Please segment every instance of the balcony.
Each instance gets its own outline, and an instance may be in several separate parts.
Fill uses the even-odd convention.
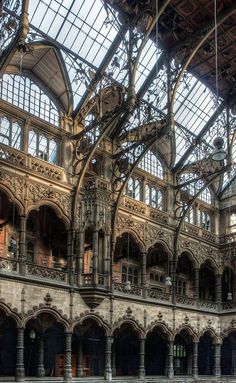
[[[144,215],[152,220],[166,224],[169,220],[169,214],[164,211],[154,208],[151,207],[147,205],[143,202],[142,201],[138,201],[132,198],[127,196],[123,196],[122,198],[121,205],[125,208],[132,212],[137,214]]]
[[[0,160],[4,160],[5,163],[13,164],[13,165],[17,166],[22,170],[22,166],[31,170],[39,174],[50,178],[56,181],[66,181],[66,177],[64,169],[58,166],[49,163],[45,161],[40,159],[8,146],[0,143]]]
[[[210,242],[214,244],[218,244],[218,238],[216,234],[212,232],[199,227],[193,224],[186,222],[184,222],[183,226],[182,231],[193,236],[195,236],[204,240]]]

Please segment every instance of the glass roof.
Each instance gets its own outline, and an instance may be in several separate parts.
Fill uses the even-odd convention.
[[[127,63],[128,33],[122,25],[118,13],[110,8],[107,2],[100,0],[82,1],[72,0],[29,0],[29,18],[31,35],[36,39],[47,39],[57,45],[60,49],[68,72],[72,87],[74,100],[74,110],[84,98],[91,82],[97,73],[104,65],[104,57],[108,57],[105,66],[105,76],[109,79],[124,87],[128,87],[128,68]],[[186,72],[177,90],[174,106],[175,129],[174,133],[176,148],[175,165],[179,162],[184,154],[200,136],[202,141],[198,148],[184,160],[185,164],[197,158],[197,153],[212,148],[212,140],[219,125],[216,121],[208,132],[204,129],[216,110],[218,105],[212,92],[192,74]],[[167,69],[165,64],[159,62],[162,52],[160,48],[153,40],[149,39],[142,52],[139,61],[135,81],[136,93],[143,87],[146,91],[142,91],[143,100],[151,105],[152,112],[156,115],[167,116]],[[22,2],[4,0],[5,10],[14,11],[14,5]],[[131,129],[134,125],[138,125],[135,114],[128,123]],[[174,61],[170,64],[174,74],[176,69]],[[149,81],[149,75],[156,71],[156,76]],[[113,44],[118,38],[118,44],[113,51]],[[141,42],[141,38],[137,43],[137,50]],[[19,15],[19,5],[15,11]],[[142,36],[140,31],[136,36]],[[103,84],[101,79],[99,86]]]

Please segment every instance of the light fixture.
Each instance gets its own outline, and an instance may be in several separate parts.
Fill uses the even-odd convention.
[[[31,341],[35,341],[34,340],[36,336],[36,333],[34,329],[31,329],[29,333],[29,338],[30,336]]]
[[[165,278],[165,285],[169,287],[170,286],[172,286],[171,278],[168,276]]]
[[[224,149],[224,140],[222,137],[218,136],[214,139],[213,144],[215,149],[213,151],[211,155],[212,160],[217,161],[221,161],[226,159],[227,155],[226,151]]]

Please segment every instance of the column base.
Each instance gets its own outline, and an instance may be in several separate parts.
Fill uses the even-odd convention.
[[[45,377],[45,371],[44,367],[38,367],[37,372],[37,377]]]
[[[82,378],[83,376],[83,368],[79,368],[78,370],[77,368],[77,377]]]
[[[193,369],[193,378],[196,378],[194,379],[198,378],[198,369]]]
[[[175,378],[174,377],[174,371],[173,367],[169,367],[167,371],[167,377],[171,379]]]
[[[145,376],[145,369],[144,368],[140,368],[139,371],[138,375],[140,379],[143,379]]]
[[[71,369],[69,370],[65,370],[64,377],[64,382],[67,383],[72,383],[72,374]]]
[[[16,366],[16,371],[15,380],[18,382],[24,381],[25,377],[25,371],[24,366],[20,367],[21,366],[17,367]]]
[[[214,369],[214,376],[217,377],[221,377],[221,372],[220,368],[218,369]]]
[[[112,381],[112,371],[111,370],[107,370],[107,372],[105,369],[105,373],[104,376],[105,380],[109,381],[108,382]]]

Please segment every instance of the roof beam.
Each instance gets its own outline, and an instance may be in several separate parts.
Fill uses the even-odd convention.
[[[226,103],[222,102],[214,113],[196,137],[196,142],[199,143],[200,143],[205,134],[207,133],[210,128],[214,123],[223,111]],[[175,166],[174,166],[173,170],[174,172],[179,168],[181,168],[186,160],[192,152],[194,148],[197,145],[191,144],[184,154]]]

